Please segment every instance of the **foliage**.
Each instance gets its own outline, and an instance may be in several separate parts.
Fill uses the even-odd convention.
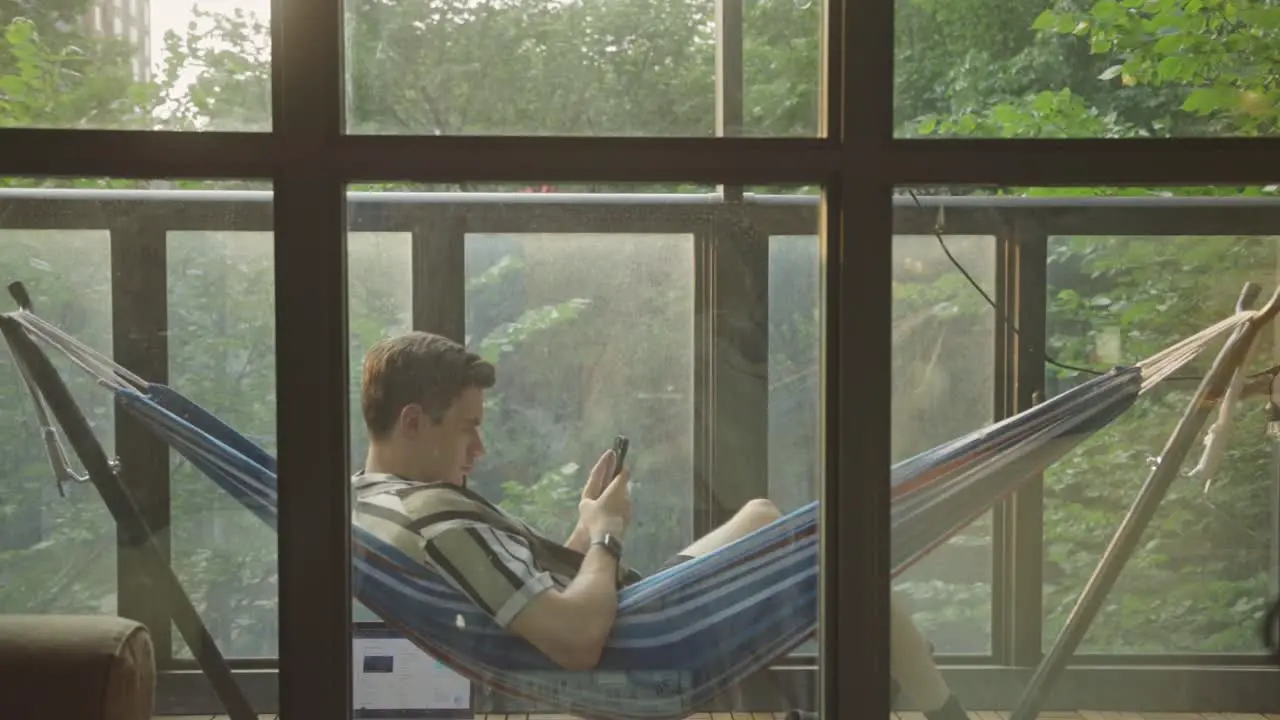
[[[499,364],[499,382],[486,407],[488,455],[473,485],[550,533],[568,533],[584,471],[617,431],[634,437],[638,565],[650,569],[691,534],[693,250],[685,237],[470,235],[466,252],[468,342]],[[900,135],[987,137],[1112,137],[1275,134],[1280,113],[1274,70],[1280,22],[1275,4],[1249,0],[898,0],[895,28],[895,120]],[[357,133],[714,134],[715,5],[712,1],[617,0],[601,3],[495,0],[358,0],[348,3],[349,122]],[[189,28],[165,37],[165,61],[150,84],[131,79],[127,48],[74,30],[83,0],[36,3],[0,0],[0,125],[262,131],[270,125],[269,33],[262,18],[198,12]],[[1253,401],[1244,406],[1225,470],[1207,495],[1194,480],[1179,481],[1086,643],[1096,652],[1252,651],[1260,606],[1268,594],[1270,451]],[[1133,361],[1223,316],[1243,280],[1274,284],[1275,244],[1260,238],[1151,237],[1056,237],[1050,246],[1048,311],[1051,352],[1061,361],[1094,367]],[[266,234],[171,233],[169,251],[170,381],[268,446],[275,445],[273,262]],[[994,314],[928,236],[895,243],[894,454],[904,457],[991,421]],[[8,441],[0,459],[0,611],[112,612],[115,583],[111,522],[89,487],[56,499],[25,400],[6,358],[0,368],[0,429]],[[1176,384],[1148,399],[1056,466],[1045,479],[1045,632],[1057,629],[1188,397],[1189,383]],[[171,541],[176,568],[228,654],[274,655],[276,583],[274,537],[175,458]],[[772,238],[769,282],[770,493],[786,508],[811,500],[819,484],[820,257],[814,237]],[[817,131],[821,2],[749,0],[745,7],[745,134],[810,136]],[[43,315],[100,349],[110,350],[110,285],[106,233],[5,231],[0,237],[0,271],[28,281]],[[991,530],[985,518],[900,580],[927,632],[942,651],[983,651],[989,644]],[[406,235],[352,233],[349,279],[351,358],[379,338],[409,328],[410,268]],[[996,249],[990,238],[947,238],[948,246],[989,291]],[[73,385],[109,446],[114,422],[109,404],[86,383]],[[1022,194],[1154,194],[1144,188],[1013,189]],[[1273,188],[1164,189],[1162,194],[1272,194]],[[358,465],[364,450],[359,413],[352,412],[352,455]],[[1050,389],[1058,392],[1083,378],[1050,367]],[[57,185],[125,187],[148,184],[86,178]],[[6,179],[4,186],[54,184],[45,180]],[[352,400],[358,391],[358,361],[352,367]]]
[[[107,125],[142,129],[148,125],[152,99],[151,89],[132,81],[128,63],[103,64],[102,60],[124,60],[128,57],[119,45],[109,42],[95,42],[61,33],[48,33],[33,21],[21,16],[6,24],[0,52],[0,126],[44,126],[65,127],[69,122],[81,126]]]

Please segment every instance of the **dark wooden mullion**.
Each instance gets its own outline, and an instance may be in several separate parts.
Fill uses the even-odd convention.
[[[226,179],[259,178],[308,166],[346,179],[435,183],[458,182],[593,181],[600,182],[813,183],[847,170],[891,185],[980,185],[1019,186],[1267,184],[1275,180],[1276,138],[1063,139],[890,139],[892,101],[884,108],[864,95],[856,107],[828,106],[824,123],[830,132],[830,115],[862,122],[869,116],[881,127],[872,145],[858,148],[856,165],[848,159],[854,138],[835,132],[832,138],[741,138],[446,136],[338,136],[299,166],[288,148],[293,142],[278,122],[273,133],[212,133],[0,128],[0,176],[43,176]],[[882,72],[891,80],[884,64],[864,71],[852,58],[873,56],[881,51],[872,34],[885,33],[891,45],[892,33],[869,21],[857,44],[828,47],[828,54],[865,76]],[[338,80],[319,67],[301,69],[297,82],[322,86]],[[828,84],[835,86],[842,82],[827,61]]]
[[[716,104],[715,133],[717,137],[738,137],[744,134],[744,0],[716,0],[715,6],[716,48]],[[729,183],[718,186],[725,201],[738,202],[743,199],[745,189],[743,183]]]
[[[866,178],[829,181],[823,224],[826,263],[823,294],[824,328],[824,485],[821,497],[822,577],[820,642],[821,716],[885,717],[889,712],[889,608],[891,523],[889,483],[891,429],[886,421],[891,415],[892,237],[891,187]]]
[[[865,3],[826,2],[825,7],[821,133],[841,147],[838,170],[824,179],[821,233],[824,245],[823,432],[824,468],[821,498],[820,697],[817,709],[822,717],[886,717],[890,711],[889,639],[890,547],[892,541],[890,491],[892,388],[892,279],[893,191],[902,181],[893,175],[893,160],[888,156],[893,134],[893,3],[886,1]]]
[[[150,382],[167,384],[169,376],[167,297],[167,234],[165,226],[147,212],[125,212],[114,215],[110,225],[110,249],[112,316],[112,356],[123,366]],[[165,561],[171,563],[171,497],[169,448],[134,417],[117,407],[115,414],[115,449],[121,482],[131,496]],[[118,527],[117,573],[118,613],[146,625],[152,635],[158,669],[172,666],[173,644],[170,610],[157,586],[161,579],[153,576],[143,555],[146,548],[128,546],[129,533]]]
[[[273,177],[277,374],[279,606],[279,714],[286,720],[348,720],[352,707],[352,542],[349,488],[350,453],[346,215],[346,183],[360,178],[359,173],[341,173],[331,158],[345,131],[343,39],[344,17],[342,0],[274,0],[272,11],[272,148],[278,161]]]

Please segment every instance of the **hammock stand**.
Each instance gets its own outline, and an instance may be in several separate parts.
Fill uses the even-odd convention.
[[[169,564],[164,560],[140,511],[120,479],[119,468],[107,456],[55,367],[32,337],[20,315],[32,313],[30,299],[20,282],[8,286],[21,311],[0,315],[0,328],[34,394],[37,387],[42,398],[33,397],[45,436],[45,441],[59,481],[66,479],[64,469],[69,467],[42,406],[47,405],[85,469],[87,477],[71,479],[92,482],[122,530],[121,547],[136,552],[158,583],[157,592],[173,609],[173,620],[232,720],[254,720],[257,716],[234,679],[225,660]],[[1033,720],[1050,686],[1075,651],[1123,567],[1135,549],[1214,406],[1226,395],[1234,377],[1243,371],[1243,364],[1260,330],[1280,312],[1280,289],[1262,309],[1239,320],[1173,431],[1157,464],[1138,494],[1091,577],[1059,636],[1036,670],[1011,720]],[[1144,383],[1144,389],[1158,383],[1204,348],[1183,346],[1180,361]],[[1247,313],[1261,289],[1249,282],[1237,300],[1236,313]]]
[[[1031,677],[1010,720],[1035,720],[1051,687],[1079,646],[1123,568],[1131,557],[1183,464],[1211,411],[1227,394],[1233,379],[1245,372],[1244,364],[1260,330],[1272,321],[1280,310],[1280,288],[1265,305],[1229,336],[1193,395],[1168,440],[1156,466],[1152,469],[1100,559],[1060,632]],[[1250,310],[1262,288],[1251,282],[1244,285],[1236,304],[1237,314]],[[1206,456],[1213,450],[1206,447]]]

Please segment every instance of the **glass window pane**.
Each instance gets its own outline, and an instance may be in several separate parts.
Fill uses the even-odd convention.
[[[0,485],[5,489],[0,499],[0,613],[115,614],[119,609],[116,565],[117,549],[115,525],[92,484],[72,482],[59,483],[43,446],[41,425],[12,354],[6,349],[0,356]],[[63,230],[39,228],[44,225],[38,212],[29,223],[14,222],[14,212],[0,217],[0,272],[7,282],[24,281],[38,315],[95,347],[110,350],[113,340],[110,236],[105,230]],[[114,455],[115,423],[110,394],[96,390],[91,378],[79,372],[65,356],[51,356],[108,455]],[[83,477],[83,465],[71,454],[72,471]],[[5,294],[5,313],[16,306]]]
[[[895,4],[895,115],[897,136],[906,137],[1111,138],[1275,135],[1280,127],[1280,92],[1274,84],[1274,48],[1280,45],[1280,24],[1274,4],[1247,0],[1207,3],[1191,0],[1139,4],[1119,0],[1079,3],[1009,0],[937,3],[920,0],[900,0]]]
[[[276,452],[274,266],[271,232],[170,231],[167,245],[170,384],[272,454]],[[171,536],[173,563],[187,589],[202,600],[202,614],[224,653],[234,657],[274,657],[278,654],[277,637],[278,594],[276,533],[176,451],[171,464],[173,521]],[[190,659],[191,651],[182,637],[174,636],[174,656]]]
[[[990,423],[993,417],[994,312],[966,285],[956,284],[945,252],[933,236],[900,234],[894,237],[893,456],[896,463]],[[784,509],[794,509],[818,497],[822,474],[820,444],[819,319],[815,313],[820,298],[820,246],[817,236],[776,236],[770,240],[769,323],[769,441],[770,493]],[[895,589],[937,653],[985,654],[991,649],[991,520],[988,512],[896,578]],[[994,285],[995,243],[993,236],[946,236],[947,247],[990,294]]]
[[[726,135],[811,136],[817,135],[822,6],[821,0],[677,0],[662,3],[628,0],[607,3],[557,2],[423,2],[419,0],[358,0],[348,3],[347,46],[350,130],[366,134],[504,134],[622,136],[711,136],[717,134],[717,77],[723,82],[724,122]],[[723,61],[717,66],[717,43],[721,43]]]
[[[642,572],[652,572],[690,541],[693,531],[693,366],[694,234],[629,232],[624,228],[612,233],[466,233],[467,341],[484,358],[503,367],[503,375],[485,419],[487,451],[483,466],[471,474],[468,484],[487,496],[502,498],[501,506],[556,537],[568,537],[578,519],[561,498],[615,434],[626,434],[636,446],[627,458],[636,474],[642,466],[648,482],[637,476],[632,488],[635,517],[631,527],[629,563]],[[533,477],[520,481],[523,467],[534,470]]]
[[[894,298],[893,459],[898,463],[990,424],[994,418],[994,311],[958,274],[947,254],[961,264],[989,296],[994,293],[996,242],[992,236],[944,234],[942,244],[934,235],[903,235],[894,237]],[[895,588],[910,603],[915,619],[938,653],[986,654],[991,650],[992,558],[991,513],[986,512],[896,578]]]
[[[923,320],[938,325],[922,334],[922,348],[941,346],[938,364],[954,379],[972,365],[920,425],[938,434],[897,450],[908,456],[983,427],[992,452],[983,456],[961,443],[953,462],[983,468],[966,476],[938,470],[951,484],[912,507],[920,513],[949,510],[960,520],[1020,489],[1041,508],[1024,501],[1005,508],[985,543],[997,552],[993,582],[1009,635],[992,649],[1025,657],[1038,650],[1025,639],[1032,632],[1046,651],[1062,639],[1073,653],[1153,657],[1192,653],[1257,654],[1263,650],[1257,629],[1275,590],[1275,439],[1268,435],[1270,382],[1276,365],[1274,323],[1261,324],[1238,380],[1241,394],[1224,409],[1221,398],[1231,374],[1201,386],[1233,330],[1257,323],[1234,309],[1246,281],[1258,285],[1260,308],[1277,286],[1280,200],[1267,188],[952,188],[907,192],[896,198],[898,230],[918,235],[895,256],[895,303],[918,302]],[[951,617],[970,599],[963,588],[935,582],[925,598]],[[977,325],[959,332],[965,344],[950,347],[952,318],[972,312]],[[929,379],[903,368],[894,385],[927,392]],[[908,335],[914,314],[896,315],[895,344]],[[963,568],[963,559],[950,559],[932,566],[936,578]],[[1194,408],[1184,442],[1169,443],[1188,408]],[[1136,531],[1134,543],[1113,544],[1124,526]],[[1096,692],[1115,699],[1138,691],[1118,687]],[[900,578],[929,567],[936,549]],[[956,553],[963,558],[970,540],[962,532]],[[911,259],[927,250],[934,259],[920,264]],[[1036,532],[1042,533],[1043,549],[1033,553]],[[1166,701],[1135,698],[1144,708]],[[988,421],[1015,414],[999,426]],[[928,353],[913,352],[927,366]]]
[[[427,689],[397,701],[435,710],[457,704],[474,713],[566,713],[574,703],[632,713],[645,706],[762,713],[814,707],[812,692],[816,657],[799,659],[803,673],[767,669],[745,673],[751,650],[770,642],[774,661],[807,643],[816,627],[816,535],[781,552],[815,554],[797,569],[765,583],[764,600],[745,603],[735,614],[760,612],[760,633],[722,633],[700,621],[729,604],[736,565],[714,566],[780,529],[769,468],[768,376],[769,308],[769,237],[775,234],[815,237],[819,204],[798,205],[762,195],[734,207],[708,201],[708,194],[658,195],[630,186],[598,191],[590,202],[575,202],[548,186],[491,188],[477,198],[447,187],[382,201],[376,185],[349,205],[349,294],[353,343],[352,396],[361,424],[353,433],[357,609],[353,651],[355,718],[374,712],[379,690],[401,682]],[[619,434],[627,437],[628,485],[630,500],[630,521],[621,525],[579,506],[592,469]],[[600,577],[593,568],[610,566],[606,533],[620,538],[624,573],[620,619],[596,621],[592,604],[559,616],[555,598],[586,592],[608,602],[618,594],[616,570]],[[618,639],[638,630],[643,610],[672,603],[691,609],[642,631],[646,639],[667,638],[651,652],[639,653]],[[819,297],[799,295],[793,310],[813,318],[820,314]],[[390,547],[406,563],[381,574]],[[816,520],[811,506],[789,519],[808,527]],[[612,628],[612,644],[599,654],[604,628]],[[803,462],[817,468],[816,440]],[[822,375],[815,355],[806,360],[815,379]],[[711,670],[730,660],[727,681]],[[739,579],[762,579],[767,564]],[[388,669],[410,673],[409,681],[390,677]],[[406,373],[403,387],[390,382],[395,372]],[[420,581],[393,582],[402,573]]]
[[[91,0],[68,3],[20,3],[17,9],[0,11],[0,127],[253,131],[270,130],[270,0],[223,0],[217,3],[157,2],[153,11],[132,13],[108,0]]]
[[[0,455],[6,491],[0,505],[7,521],[2,523],[0,611],[116,615],[138,621],[148,630],[159,674],[154,715],[220,715],[248,701],[219,693],[175,669],[211,668],[215,649],[227,662],[278,655],[276,544],[272,501],[254,515],[255,498],[269,497],[274,484],[210,438],[218,430],[200,408],[233,428],[222,440],[238,439],[275,451],[275,332],[271,194],[258,183],[242,183],[232,198],[219,197],[217,183],[178,183],[182,188],[149,195],[144,182],[72,180],[65,185],[110,184],[130,191],[70,187],[49,193],[22,179],[6,179],[0,189],[0,268],[7,282],[20,281],[31,296],[34,314],[7,314],[6,337],[17,338],[0,363],[5,449]],[[74,419],[55,420],[69,464],[65,498],[60,496],[38,429],[40,416],[12,358],[19,358],[57,418],[56,381],[41,374],[47,356],[68,386],[107,462],[96,461],[93,446],[72,443]],[[275,675],[258,673],[240,679],[252,711],[273,712]],[[131,502],[123,506],[104,501],[123,491]],[[175,579],[180,591],[171,597],[164,588]]]
[[[1267,436],[1266,375],[1254,379],[1221,433],[1226,437],[1225,455],[1213,473],[1191,472],[1201,464],[1203,444],[1198,440],[1190,447],[1183,467],[1081,646],[1082,653],[1259,653],[1258,627],[1274,588],[1275,504],[1272,500],[1276,468],[1275,441]],[[1255,282],[1264,290],[1259,306],[1276,286],[1280,213],[1265,227],[1242,227],[1240,212],[1208,207],[1199,233],[1110,231],[1103,222],[1079,223],[1077,231],[1049,236],[1048,309],[1049,351],[1060,362],[1089,368],[1132,364],[1230,315],[1244,282]],[[1061,628],[1075,599],[1157,459],[1215,353],[1216,345],[1058,465],[1045,478],[1045,634],[1050,641]],[[1273,327],[1263,329],[1246,372],[1253,373],[1277,364]],[[1088,379],[1083,373],[1052,366],[1046,368],[1048,395],[1057,395]],[[1130,225],[1150,213],[1134,209]],[[1216,408],[1204,429],[1218,418]]]
[[[364,466],[368,447],[368,439],[361,411],[361,360],[368,348],[382,338],[402,334],[412,329],[412,269],[413,265],[412,232],[348,232],[348,308],[351,343],[349,349],[351,379],[349,404],[351,428],[350,440],[352,473]],[[354,598],[353,603],[353,622],[378,622],[378,615]]]

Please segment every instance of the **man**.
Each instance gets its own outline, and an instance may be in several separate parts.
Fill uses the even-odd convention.
[[[564,544],[548,538],[465,487],[465,478],[485,452],[481,432],[485,391],[495,384],[495,367],[444,337],[416,332],[381,341],[367,352],[363,369],[361,405],[370,441],[364,470],[353,476],[356,522],[432,566],[493,617],[498,624],[523,637],[565,669],[592,669],[597,663],[616,617],[618,589],[643,577],[622,562],[623,542],[630,518],[629,471],[625,468],[610,484],[615,458],[607,450],[593,466],[580,498],[578,524]],[[669,567],[722,546],[780,518],[779,510],[767,500],[752,500],[724,524],[680,552],[663,566]]]
[[[580,496],[578,524],[564,544],[551,540],[465,487],[465,478],[485,452],[481,434],[485,391],[495,384],[495,368],[455,342],[436,335],[416,332],[380,341],[367,352],[363,368],[361,405],[370,441],[364,470],[352,476],[355,522],[433,567],[504,627],[521,636],[565,669],[590,670],[597,664],[616,617],[618,590],[642,576],[621,562],[623,540],[630,520],[629,471],[625,468],[610,484],[615,460],[608,450],[596,461]],[[965,718],[936,669],[924,640],[895,596],[891,604],[891,673],[931,720]],[[751,500],[726,523],[691,544],[663,566],[668,567],[719,548],[781,517],[777,508],[767,500]]]

